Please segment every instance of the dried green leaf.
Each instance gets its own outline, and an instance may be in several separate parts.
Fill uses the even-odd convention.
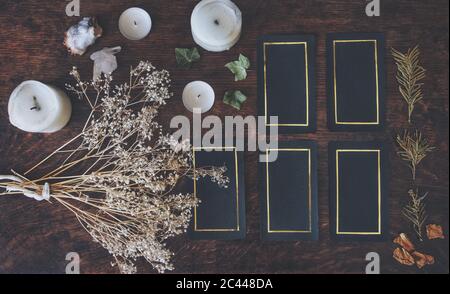
[[[250,67],[250,61],[247,57],[242,54],[240,54],[239,59],[240,64],[241,62],[242,67],[246,68],[244,69],[249,69]]]
[[[226,64],[225,67],[227,67],[235,76],[235,81],[239,81],[244,80],[247,78],[247,71],[250,67],[250,60],[245,56],[241,54],[240,53],[239,59],[236,61],[231,62]]]
[[[231,106],[239,110],[241,109],[242,105],[247,99],[246,95],[241,92],[242,91],[237,90],[235,91],[227,91],[224,96],[223,102],[226,104]]]
[[[176,58],[178,66],[185,68],[190,68],[193,62],[197,62],[200,58],[200,54],[197,48],[195,47],[193,48],[176,48],[175,51]]]

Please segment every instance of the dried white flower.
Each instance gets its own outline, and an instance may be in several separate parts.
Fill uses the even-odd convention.
[[[169,73],[164,70],[157,71],[150,62],[140,62],[137,67],[130,70],[130,82],[112,87],[112,76],[103,76],[91,82],[82,81],[76,67],[70,72],[76,82],[76,86],[66,85],[81,99],[85,99],[93,109],[81,133],[71,141],[55,151],[49,158],[55,158],[60,166],[48,172],[42,177],[32,181],[19,175],[21,181],[13,184],[41,194],[44,183],[51,184],[51,202],[61,204],[74,213],[85,230],[114,257],[115,263],[122,273],[133,273],[137,270],[133,262],[139,258],[143,258],[161,273],[174,268],[170,261],[173,254],[164,244],[167,239],[185,232],[190,222],[192,209],[199,203],[192,194],[183,194],[175,193],[175,187],[183,177],[194,177],[190,142],[177,142],[172,136],[165,134],[156,119],[159,109],[171,98]],[[196,168],[195,177],[207,177],[222,186],[226,186],[228,182],[224,167],[211,167],[207,168]],[[0,188],[5,188],[12,184],[8,178],[4,182],[0,181]],[[28,171],[25,175],[43,165],[43,161]]]

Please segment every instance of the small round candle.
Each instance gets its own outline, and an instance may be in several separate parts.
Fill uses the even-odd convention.
[[[152,25],[152,21],[150,16],[144,9],[133,7],[128,9],[122,13],[119,19],[119,29],[123,36],[130,40],[140,40],[146,37],[150,33]]]
[[[185,106],[189,111],[194,112],[194,109],[200,109],[201,113],[204,113],[210,110],[214,104],[215,100],[215,94],[213,89],[208,83],[201,81],[195,81],[186,85],[183,92],[182,99],[183,97],[183,102]]]
[[[191,26],[193,38],[196,43],[207,51],[220,52],[228,50],[236,44],[240,38],[242,25],[242,14],[238,7],[230,0],[202,0],[194,9],[191,18]]]
[[[70,99],[60,90],[37,81],[25,81],[16,88],[11,95],[9,100],[8,109],[9,117],[11,124],[20,129],[27,132],[40,133],[52,133],[61,129],[67,124],[70,119],[72,110]]]

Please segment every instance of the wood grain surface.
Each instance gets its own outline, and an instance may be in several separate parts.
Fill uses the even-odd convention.
[[[246,153],[247,239],[240,241],[190,241],[183,235],[167,243],[176,254],[173,260],[177,273],[363,273],[366,265],[365,257],[368,252],[378,252],[381,257],[381,272],[386,273],[448,273],[448,240],[423,243],[424,251],[435,256],[438,263],[422,270],[400,265],[392,259],[393,243],[338,242],[330,240],[328,216],[328,180],[327,147],[330,140],[364,140],[379,139],[391,142],[390,162],[391,168],[389,201],[390,233],[392,237],[401,232],[413,233],[400,212],[408,198],[407,192],[411,185],[409,168],[396,156],[393,138],[397,131],[407,126],[407,109],[398,92],[395,77],[395,64],[387,53],[387,126],[384,132],[368,133],[353,133],[329,132],[326,122],[326,69],[325,40],[327,32],[382,32],[386,34],[387,50],[392,47],[404,51],[418,43],[421,48],[423,65],[428,70],[424,88],[425,98],[415,111],[414,121],[438,149],[422,165],[418,172],[418,180],[421,187],[430,193],[428,202],[429,222],[441,224],[448,235],[449,197],[449,0],[381,0],[381,17],[368,18],[365,13],[366,0],[234,0],[243,12],[243,34],[238,44],[227,53],[211,53],[201,50],[202,58],[191,70],[183,70],[176,67],[174,47],[194,47],[190,31],[190,14],[197,0],[81,0],[81,12],[83,16],[96,15],[104,29],[104,36],[82,57],[69,56],[62,44],[65,30],[79,19],[65,16],[66,0],[0,0],[0,174],[9,173],[10,169],[22,172],[77,134],[88,114],[88,109],[84,103],[73,99],[74,111],[69,125],[58,133],[46,135],[24,133],[10,125],[7,110],[8,98],[13,89],[23,80],[34,79],[61,87],[70,80],[68,72],[76,65],[87,80],[92,73],[91,53],[104,47],[122,45],[124,50],[118,55],[119,67],[115,79],[122,80],[128,76],[128,67],[143,59],[150,60],[158,67],[167,69],[172,73],[174,98],[161,114],[160,121],[167,127],[173,115],[188,114],[181,102],[181,91],[187,82],[200,79],[212,84],[219,99],[210,114],[219,115],[257,115],[256,40],[262,34],[314,33],[317,37],[317,77],[318,131],[312,134],[282,136],[283,140],[310,139],[319,143],[319,186],[320,242],[261,242],[260,237],[260,211],[257,188],[257,153]],[[69,212],[55,204],[39,203],[19,195],[0,198],[0,273],[64,273],[66,253],[75,251],[81,255],[81,273],[117,273],[117,269],[110,266],[111,259],[107,252],[92,240]],[[119,14],[130,6],[138,6],[150,11],[154,24],[150,37],[141,41],[129,41],[123,38],[117,28]],[[236,83],[224,64],[236,58],[240,52],[249,56],[253,64],[247,80]],[[220,98],[227,89],[241,89],[250,97],[240,112],[222,103]],[[151,266],[139,261],[140,272],[153,273]]]

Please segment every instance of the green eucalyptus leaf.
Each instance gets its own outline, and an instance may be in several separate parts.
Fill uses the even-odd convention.
[[[190,68],[193,62],[197,62],[200,58],[200,54],[197,48],[195,47],[193,48],[176,48],[175,51],[176,59],[178,66],[185,68]]]
[[[250,67],[250,62],[248,58],[241,54],[240,53],[239,60],[231,62],[225,65],[235,76],[235,81],[239,81],[244,80],[247,78],[247,71]]]
[[[225,93],[223,101],[224,103],[233,107],[239,110],[241,110],[242,104],[247,100],[247,96],[240,91],[238,90],[234,91],[230,90]]]

